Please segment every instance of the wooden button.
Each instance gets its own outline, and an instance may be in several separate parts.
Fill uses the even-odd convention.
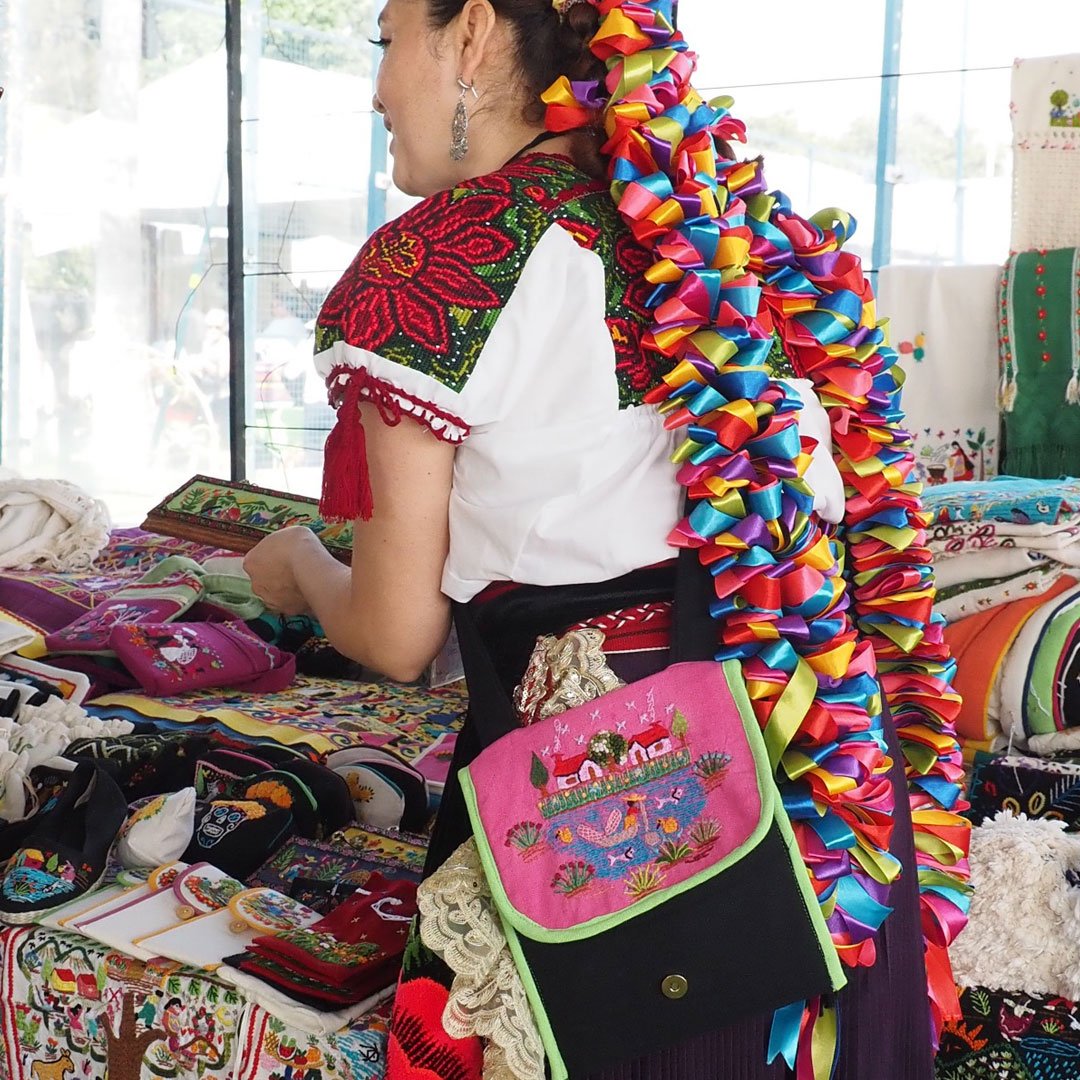
[[[688,981],[684,976],[676,974],[671,974],[664,978],[661,984],[661,989],[663,994],[670,999],[675,1000],[680,999],[686,995],[688,991]]]

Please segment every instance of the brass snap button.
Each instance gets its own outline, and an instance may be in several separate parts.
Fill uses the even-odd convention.
[[[661,984],[661,989],[663,994],[670,999],[677,1000],[685,996],[688,991],[688,981],[684,976],[676,974],[671,974],[664,978]]]
[[[178,918],[184,921],[192,919],[197,914],[193,906],[184,904],[186,905],[181,905],[176,908],[176,914]]]

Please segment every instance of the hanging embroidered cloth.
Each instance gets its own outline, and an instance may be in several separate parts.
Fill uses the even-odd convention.
[[[999,416],[997,401],[997,288],[1000,266],[883,266],[878,275],[878,308],[888,316],[891,339],[906,369],[903,396],[906,425],[912,434],[916,477],[926,484],[985,479],[997,473]]]
[[[1026,477],[1059,477],[1080,474],[1080,248],[1062,248],[1057,250],[1014,254],[1007,261],[1001,275],[999,300],[1000,320],[1001,399],[1004,410],[1004,443],[1001,472]]]
[[[1025,251],[1080,244],[1080,66],[1080,54],[1015,60],[1013,68],[1010,105],[1013,133],[1013,216],[1010,250]]]

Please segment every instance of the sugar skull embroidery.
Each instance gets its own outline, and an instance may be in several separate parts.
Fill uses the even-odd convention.
[[[197,832],[200,845],[205,848],[213,848],[241,824],[247,821],[257,820],[265,816],[266,810],[260,803],[251,801],[222,801],[213,803],[202,817]]]

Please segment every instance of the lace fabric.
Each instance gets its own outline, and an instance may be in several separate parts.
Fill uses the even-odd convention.
[[[455,975],[442,1019],[445,1030],[456,1039],[477,1035],[485,1040],[483,1080],[545,1080],[545,1058],[540,1036],[492,900],[474,839],[461,845],[441,867],[420,886],[417,897],[420,919],[420,933],[423,943],[446,962]]]

